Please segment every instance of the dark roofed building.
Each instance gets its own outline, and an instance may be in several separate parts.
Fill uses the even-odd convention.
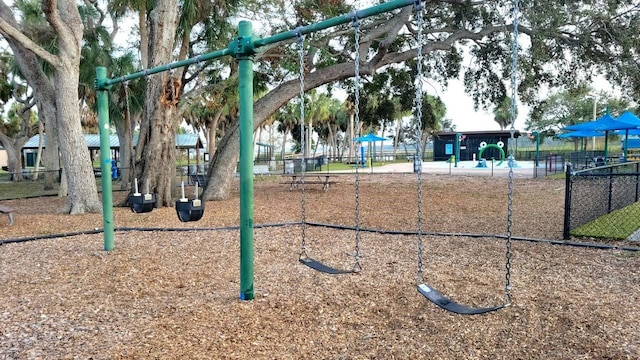
[[[189,150],[193,149],[198,150],[203,149],[203,144],[200,138],[197,134],[176,134],[176,149],[185,150]],[[38,134],[29,139],[22,149],[24,154],[26,149],[26,166],[33,166],[35,162],[35,154],[33,151],[38,149],[40,138]],[[85,134],[84,138],[93,160],[93,157],[96,151],[100,150],[100,138],[99,134]],[[109,146],[113,153],[115,158],[118,158],[119,144],[119,140],[117,134],[113,134],[109,138],[110,142]],[[46,148],[46,134],[43,138],[43,147]],[[133,141],[135,145],[138,139],[138,135],[135,135]]]
[[[477,160],[479,157],[479,153],[482,146],[493,145],[485,149],[482,154],[482,158],[489,159],[500,159],[502,155],[496,146],[500,147],[508,157],[509,151],[509,139],[512,133],[508,130],[502,130],[500,131],[479,131],[457,132],[442,132],[437,134],[434,138],[433,161],[442,161],[449,160],[455,153],[455,149],[454,142],[456,134],[461,134],[460,151],[460,156],[459,161]],[[518,138],[521,134],[516,130],[514,134],[514,138]]]

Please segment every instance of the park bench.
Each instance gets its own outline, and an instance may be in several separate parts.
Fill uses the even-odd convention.
[[[13,209],[5,205],[0,205],[0,213],[9,215],[8,216],[9,220],[8,226],[12,226],[14,221],[12,211],[13,213]]]
[[[270,175],[270,173],[268,165],[254,165],[253,170],[254,175]]]
[[[253,175],[271,175],[271,173],[268,165],[254,165],[253,168]],[[234,171],[234,177],[239,177],[240,175],[237,168]]]
[[[330,175],[308,175],[303,178],[299,175],[295,174],[284,174],[283,177],[291,178],[286,181],[280,183],[288,185],[290,190],[298,189],[302,185],[318,184],[322,185],[322,190],[327,191],[330,185],[335,184],[335,181],[330,181]],[[314,178],[318,180],[310,180]]]

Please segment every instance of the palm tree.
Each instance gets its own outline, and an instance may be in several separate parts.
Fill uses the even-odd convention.
[[[286,151],[287,136],[299,123],[299,106],[291,101],[283,107],[277,112],[275,119],[278,123],[278,132],[283,133],[282,142],[281,153],[281,157],[284,163]]]
[[[402,120],[405,116],[409,116],[411,113],[411,109],[402,109],[402,103],[399,98],[395,97],[393,100],[395,105],[395,109],[394,116],[396,124],[396,130],[393,141],[394,141],[393,150],[393,159],[396,159],[397,149],[398,145],[400,141],[403,137],[403,131]]]
[[[309,157],[312,139],[313,123],[316,123],[318,129],[323,129],[326,125],[330,113],[331,99],[327,94],[311,91],[309,94],[309,100],[304,104],[308,105],[307,108],[306,120],[308,121],[307,136],[306,146],[307,150],[305,157]],[[314,153],[312,157],[316,157],[317,145],[314,149]],[[320,136],[318,140],[321,140]],[[326,141],[326,138],[322,139]]]
[[[354,122],[355,112],[355,104],[349,99],[347,99],[342,106],[343,111],[347,114],[349,119],[348,121],[347,134],[345,138],[349,145],[348,161],[353,161],[351,160],[355,155],[355,144],[354,140],[355,136]]]
[[[342,104],[339,100],[331,98],[328,107],[328,116],[324,124],[325,125],[321,134],[326,134],[326,143],[328,147],[330,157],[335,158],[338,154],[338,145],[337,141],[339,132],[341,129],[345,129],[346,125],[347,114],[343,111]]]
[[[439,96],[432,96],[425,93],[422,103],[422,122],[421,126],[422,134],[421,142],[422,152],[421,156],[424,157],[425,145],[428,139],[438,132],[441,126],[446,113],[446,105],[444,104]]]
[[[501,130],[503,130],[511,125],[511,111],[512,99],[506,95],[502,100],[499,105],[496,106],[493,112],[494,116],[494,120],[499,124]],[[515,116],[517,117],[517,107]]]

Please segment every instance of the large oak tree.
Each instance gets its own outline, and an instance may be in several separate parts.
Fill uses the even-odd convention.
[[[68,196],[62,211],[74,214],[88,212],[100,212],[102,208],[97,192],[89,151],[84,140],[78,108],[79,70],[84,26],[75,0],[42,0],[42,10],[48,24],[55,34],[55,51],[48,51],[23,33],[20,25],[11,9],[4,1],[0,2],[0,33],[8,42],[16,58],[22,74],[33,89],[37,105],[42,117],[46,118],[50,129],[56,132],[64,170],[67,176],[68,186]],[[43,70],[40,61],[44,62],[53,69],[53,79],[48,78]]]

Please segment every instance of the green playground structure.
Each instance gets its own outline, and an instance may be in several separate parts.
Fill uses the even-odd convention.
[[[241,21],[238,26],[238,36],[226,48],[179,61],[112,79],[107,78],[107,69],[103,67],[96,68],[95,87],[97,91],[98,113],[100,133],[100,146],[102,177],[104,243],[105,251],[113,250],[115,241],[111,173],[111,160],[109,156],[109,123],[108,92],[114,85],[150,75],[226,56],[233,56],[239,63],[239,111],[240,155],[238,168],[240,175],[240,299],[245,300],[254,299],[253,275],[253,158],[253,57],[260,49],[268,45],[351,22],[356,23],[360,19],[380,14],[408,6],[421,7],[421,0],[395,0],[374,6],[281,33],[262,39],[254,36],[251,22]]]

